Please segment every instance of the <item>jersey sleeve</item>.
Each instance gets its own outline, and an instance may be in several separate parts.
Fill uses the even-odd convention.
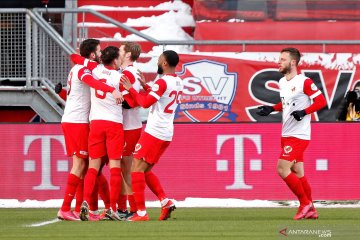
[[[138,105],[144,108],[148,108],[156,102],[158,101],[158,99],[148,93],[143,94],[138,93],[134,88],[130,88],[129,91],[130,95],[134,98]]]
[[[92,88],[97,89],[95,90],[100,90],[104,92],[112,92],[116,89],[98,80],[94,79],[92,75],[91,76],[91,72],[88,68],[84,67],[80,69],[78,73],[78,78]]]
[[[305,109],[306,114],[310,114],[319,110],[326,106],[326,100],[323,94],[322,93],[313,82],[311,79],[306,79],[304,83],[304,93],[310,97],[313,101],[313,102],[310,106]]]
[[[310,99],[313,99],[323,93],[319,90],[312,80],[308,78],[308,79],[305,80],[304,83],[303,89],[304,93],[310,97]]]
[[[134,97],[130,94],[129,95],[129,91],[124,88],[123,84],[120,84],[119,87],[119,89],[123,96],[125,101],[126,101],[131,108],[133,108],[139,106],[139,105],[136,101]],[[129,71],[126,70],[121,73],[124,74],[128,78],[132,85],[135,81],[133,74]]]
[[[321,92],[321,94],[317,96],[313,99],[313,103],[308,107],[305,110],[306,114],[310,114],[319,110],[325,107],[326,105],[326,100],[323,94]]]
[[[92,70],[98,66],[98,63],[85,58],[77,54],[71,54],[70,57],[72,62],[74,62],[76,64],[83,65],[90,69],[91,70]]]
[[[164,79],[158,79],[153,85],[151,88],[151,91],[148,93],[151,95],[157,99],[157,100],[160,99],[160,98],[166,90],[167,89],[167,85]]]
[[[128,78],[132,85],[133,84],[134,84],[136,80],[134,75],[129,71],[127,70],[125,70],[121,73],[123,74]]]

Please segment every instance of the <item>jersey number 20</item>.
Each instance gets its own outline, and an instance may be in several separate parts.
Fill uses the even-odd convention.
[[[167,113],[171,114],[175,111],[173,110],[171,110],[170,107],[172,107],[172,106],[175,102],[176,100],[176,104],[179,104],[180,100],[180,97],[182,93],[182,91],[177,92],[177,91],[173,90],[175,91],[170,92],[169,96],[170,98],[173,97],[172,101],[165,107],[164,112]]]

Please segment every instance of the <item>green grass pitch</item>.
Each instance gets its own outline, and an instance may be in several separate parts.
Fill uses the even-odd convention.
[[[0,208],[0,240],[15,239],[37,240],[42,239],[63,239],[67,240],[74,239],[118,239],[145,239],[164,239],[168,240],[187,239],[258,239],[266,240],[273,239],[360,239],[360,208],[322,208],[318,209],[320,216],[319,220],[307,220],[293,221],[291,217],[295,214],[296,208],[180,208],[173,212],[171,219],[161,222],[157,220],[160,212],[159,208],[148,208],[150,222],[118,222],[112,221],[90,222],[77,222],[61,221],[37,227],[29,225],[50,221],[56,218],[57,209],[10,209]],[[308,232],[316,230],[325,231],[329,235],[320,237],[316,234]],[[288,236],[281,235],[279,231],[286,228]]]

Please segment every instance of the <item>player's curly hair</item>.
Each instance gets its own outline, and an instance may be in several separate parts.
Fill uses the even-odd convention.
[[[104,65],[108,65],[112,63],[114,59],[118,58],[119,56],[119,48],[114,46],[109,46],[107,47],[100,52],[102,52],[101,57],[102,62]]]
[[[285,48],[281,50],[281,53],[286,52],[288,52],[290,55],[291,59],[296,60],[296,64],[297,66],[300,60],[301,56],[301,55],[298,49],[290,47],[289,48]]]
[[[96,51],[97,47],[100,43],[100,41],[96,39],[85,39],[80,45],[80,54],[82,57],[89,58],[91,53],[97,52]]]

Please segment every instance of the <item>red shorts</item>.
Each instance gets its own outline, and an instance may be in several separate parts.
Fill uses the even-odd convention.
[[[123,124],[104,120],[94,120],[90,122],[89,145],[89,156],[94,159],[103,157],[107,154],[109,159],[120,160],[122,155],[123,147],[124,143],[123,130]]]
[[[285,160],[292,161],[296,160],[296,162],[303,162],[303,155],[309,143],[309,140],[305,140],[293,137],[282,137],[281,139],[281,143],[282,151],[279,158]]]
[[[65,141],[66,146],[67,156],[71,157],[75,155],[80,158],[88,158],[88,146],[89,128],[89,124],[87,123],[69,123],[63,122],[65,123],[61,123],[64,135]]]
[[[161,156],[169,145],[171,141],[164,141],[157,138],[145,132],[142,132],[141,136],[137,144],[136,145],[134,154],[134,158],[141,159],[145,159],[143,160],[150,164],[154,164],[158,162]]]
[[[131,156],[133,153],[135,149],[135,146],[139,139],[141,134],[142,128],[138,128],[140,129],[126,130],[124,130],[124,137],[125,143],[123,152],[123,156]]]

